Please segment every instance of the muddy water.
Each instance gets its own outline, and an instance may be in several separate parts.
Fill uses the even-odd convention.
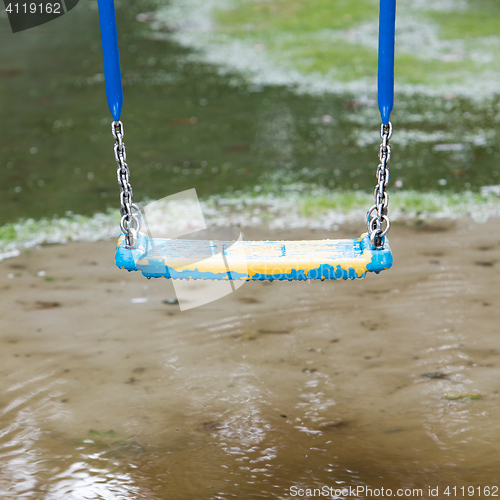
[[[147,280],[111,267],[114,242],[84,243],[41,248],[0,264],[0,498],[7,500],[288,498],[292,487],[344,487],[399,488],[423,488],[423,497],[429,498],[428,487],[439,487],[439,498],[454,498],[444,495],[446,486],[498,486],[500,434],[498,319],[498,221],[477,227],[466,221],[456,225],[446,223],[421,229],[397,227],[391,240],[397,261],[392,271],[355,282],[248,284],[222,300],[183,313],[167,300],[175,296],[171,284],[163,280]],[[351,235],[361,228],[345,228],[335,235]],[[329,234],[317,232],[299,235],[319,238]],[[300,236],[289,231],[280,236],[291,238]],[[482,398],[452,399],[461,395]]]

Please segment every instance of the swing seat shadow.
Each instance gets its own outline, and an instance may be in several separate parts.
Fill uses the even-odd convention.
[[[369,237],[365,232],[360,238],[337,240],[297,241],[242,241],[230,242],[151,238],[140,233],[137,245],[133,248],[127,248],[124,234],[120,235],[115,258],[117,267],[131,271],[140,271],[147,278],[157,278],[247,281],[292,281],[350,279],[362,278],[369,272],[379,273],[391,267],[393,260],[388,240],[385,239],[383,249],[371,249]]]

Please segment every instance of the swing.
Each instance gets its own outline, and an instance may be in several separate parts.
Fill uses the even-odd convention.
[[[159,277],[179,279],[245,280],[249,281],[350,279],[361,278],[369,272],[379,273],[392,266],[392,256],[387,236],[390,226],[388,215],[388,195],[386,190],[389,178],[389,163],[391,151],[389,141],[392,135],[392,125],[389,120],[394,100],[394,51],[396,0],[380,0],[378,82],[378,104],[382,119],[377,180],[375,191],[375,204],[367,211],[367,232],[355,239],[306,241],[237,241],[231,245],[216,241],[207,241],[153,238],[140,232],[141,224],[140,209],[133,203],[125,146],[123,141],[124,129],[120,118],[123,99],[114,0],[98,0],[103,53],[107,101],[113,118],[112,129],[118,180],[121,190],[121,234],[118,241],[115,259],[118,267],[130,271],[141,271],[146,278]],[[209,258],[200,259],[201,254]]]

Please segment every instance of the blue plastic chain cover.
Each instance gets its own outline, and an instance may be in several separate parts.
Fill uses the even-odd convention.
[[[395,36],[396,0],[380,0],[378,64],[378,104],[383,124],[387,125],[389,122],[394,103],[394,70]]]
[[[102,44],[104,65],[105,83],[108,105],[114,120],[116,121],[120,120],[123,102],[123,93],[120,66],[118,42],[116,22],[114,0],[98,0],[98,4]]]

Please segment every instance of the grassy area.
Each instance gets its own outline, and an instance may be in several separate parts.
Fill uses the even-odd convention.
[[[303,73],[318,72],[324,74],[331,72],[334,67],[335,77],[343,81],[348,81],[376,74],[376,59],[373,50],[340,40],[330,43],[325,41],[322,30],[344,30],[354,28],[361,23],[375,19],[377,15],[377,4],[371,0],[362,0],[358,2],[352,2],[348,0],[300,0],[296,1],[282,0],[236,0],[229,10],[216,10],[215,17],[219,30],[236,39],[245,40],[258,48],[267,50],[271,55],[291,63]]]
[[[407,191],[397,191],[392,193],[390,202],[391,212],[397,219],[407,214],[413,219],[423,216],[429,216],[446,214],[450,216],[479,215],[478,207],[485,207],[489,205],[498,207],[497,196],[468,192],[459,193],[447,192],[431,192],[425,193],[409,190]],[[371,201],[371,194],[355,191],[339,191],[331,193],[313,196],[307,195],[300,197],[298,205],[298,212],[301,216],[310,217],[319,217],[330,211],[342,213],[347,213],[358,210],[366,210]]]
[[[500,33],[500,2],[497,0],[474,0],[470,9],[465,11],[439,12],[428,12],[427,15],[439,24],[441,32],[441,36],[448,39],[455,39],[479,37],[496,36]]]
[[[256,226],[279,222],[281,226],[307,227],[313,222],[318,227],[330,227],[348,215],[351,220],[364,221],[366,212],[373,202],[373,193],[356,190],[330,190],[323,188],[310,189],[304,192],[291,186],[287,193],[279,195],[272,191],[256,193],[252,191],[240,192],[233,195],[213,196],[201,201],[203,214],[209,227],[240,226],[243,219],[247,225]],[[89,217],[74,215],[58,218],[30,219],[4,225],[0,229],[0,260],[4,253],[25,249],[44,243],[63,243],[76,240],[89,241],[116,237],[119,221],[119,211],[115,210]],[[471,216],[478,220],[485,220],[490,216],[499,214],[498,196],[493,193],[476,193],[469,191],[460,193],[431,191],[426,193],[410,190],[393,191],[390,195],[390,214],[393,221],[401,220],[416,222],[430,218]],[[53,277],[47,276],[46,281],[52,281]]]
[[[230,10],[219,11],[217,16],[219,23],[228,29],[238,32],[250,31],[254,32],[279,31],[300,32],[312,32],[325,27],[332,29],[346,29],[354,26],[361,22],[372,19],[377,13],[376,4],[370,0],[358,0],[354,3],[350,0],[260,0],[256,1],[238,0]]]
[[[279,65],[289,69],[293,68],[304,74],[317,73],[330,76],[339,81],[346,82],[375,77],[377,61],[377,30],[378,2],[371,0],[363,0],[356,2],[345,0],[234,0],[214,10],[216,33],[223,33],[226,39],[244,41],[265,53]],[[398,22],[402,30],[410,26],[410,33],[415,39],[408,44],[408,32],[399,31],[399,35],[405,42],[398,45],[396,57],[396,78],[399,84],[420,85],[445,85],[455,82],[463,82],[467,76],[493,70],[500,71],[500,59],[492,44],[478,44],[483,37],[496,36],[500,33],[500,3],[495,0],[471,0],[466,9],[454,8],[451,3],[447,10],[434,4],[431,11],[407,1],[400,2],[398,13]],[[448,41],[457,39],[456,48]],[[419,22],[423,29],[418,29]]]
[[[369,76],[375,76],[377,73],[377,62],[372,51],[364,48],[346,44],[315,44],[310,40],[305,40],[304,44],[292,44],[292,40],[281,44],[281,49],[283,53],[291,55],[291,59],[294,60],[296,67],[302,72],[307,73],[318,72],[322,74],[327,74],[332,72],[337,79],[346,82]],[[332,61],[335,61],[335,65],[332,65]]]
[[[438,80],[442,83],[451,83],[461,80],[477,69],[473,61],[467,59],[459,61],[449,61],[445,63],[440,60],[423,60],[411,54],[401,54],[396,57],[395,66],[395,77],[405,83],[431,85]]]

